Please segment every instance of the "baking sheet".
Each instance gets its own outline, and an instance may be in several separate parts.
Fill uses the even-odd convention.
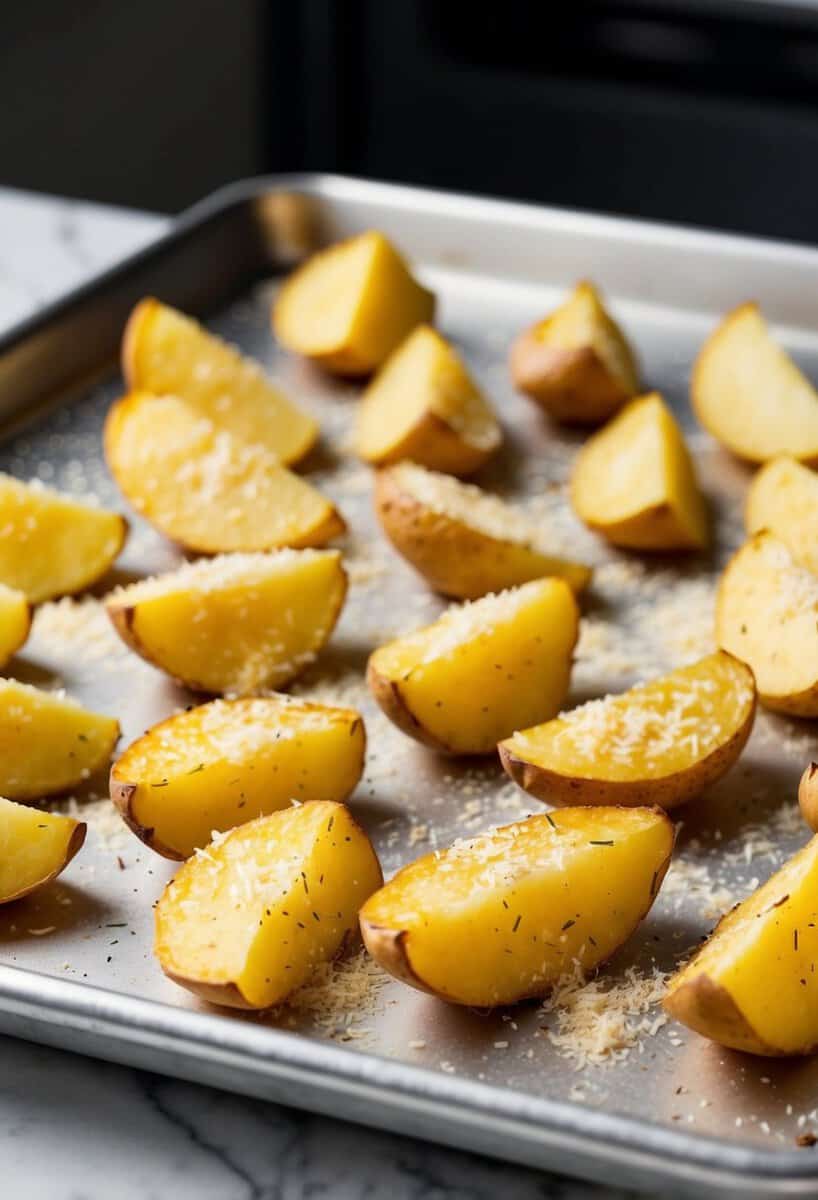
[[[151,955],[152,905],[174,868],[131,836],[111,812],[102,778],[63,804],[83,811],[90,825],[87,847],[51,889],[0,911],[0,964],[0,1016],[3,1029],[415,1132],[592,1177],[647,1187],[666,1177],[679,1187],[815,1193],[818,1171],[809,1148],[795,1152],[796,1138],[818,1128],[818,1065],[755,1059],[725,1051],[634,1003],[633,981],[656,981],[734,904],[807,839],[794,802],[798,776],[818,747],[812,724],[760,714],[750,744],[730,776],[682,813],[677,858],[652,913],[599,980],[597,1028],[614,1030],[586,1062],[571,1031],[573,997],[549,1012],[534,1004],[489,1014],[451,1008],[386,979],[358,960],[338,968],[334,987],[318,986],[295,1006],[260,1018],[207,1009],[163,977]],[[741,540],[741,500],[749,474],[693,426],[687,402],[689,368],[717,309],[750,296],[761,283],[799,364],[818,377],[818,341],[803,291],[799,309],[785,278],[818,266],[811,252],[423,193],[322,179],[300,181],[328,237],[375,225],[396,235],[440,298],[439,325],[457,345],[502,417],[507,436],[503,452],[477,479],[525,505],[569,553],[598,566],[584,614],[570,701],[581,702],[698,657],[712,647],[713,581],[728,552]],[[324,437],[304,471],[338,503],[352,530],[345,547],[352,588],[338,631],[317,662],[291,689],[300,695],[360,706],[370,740],[366,773],[351,803],[376,844],[386,875],[423,852],[541,807],[508,781],[495,760],[443,760],[394,730],[370,701],[362,681],[366,657],[383,640],[432,620],[444,608],[380,536],[371,511],[371,473],[346,451],[357,387],[335,382],[277,349],[269,330],[269,307],[278,282],[274,272],[210,315],[208,325],[262,362],[291,396],[320,419]],[[511,337],[561,298],[566,285],[585,275],[603,285],[639,352],[645,382],[671,400],[687,430],[716,524],[716,549],[705,557],[646,559],[611,552],[572,518],[563,487],[580,437],[550,424],[509,386],[505,355]],[[192,698],[121,646],[95,598],[44,606],[12,673],[43,686],[58,686],[122,721],[122,745]],[[103,465],[100,438],[101,420],[123,385],[114,377],[24,429],[0,446],[0,469],[98,499],[127,513],[133,532],[114,574],[100,589],[175,565],[179,554],[125,507]],[[296,1068],[314,1075],[303,1093],[281,1081]],[[269,194],[270,184],[255,184],[238,203]],[[662,271],[666,256],[679,264],[676,278]],[[229,1066],[214,1049],[236,1051]],[[341,989],[352,1005],[332,1001]]]

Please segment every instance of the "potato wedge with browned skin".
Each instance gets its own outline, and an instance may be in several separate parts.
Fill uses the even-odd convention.
[[[798,798],[801,813],[806,823],[814,832],[818,832],[818,763],[812,762],[805,768],[799,783]]]
[[[818,572],[818,474],[791,457],[782,456],[771,460],[756,473],[748,490],[745,508],[745,525],[750,535],[767,530],[786,544],[796,560],[813,572]]]
[[[721,919],[708,941],[669,982],[663,1007],[676,1019],[707,1038],[734,1049],[766,1056],[801,1055],[818,1051],[818,975],[813,971],[818,952],[818,837],[814,837],[758,889]]]
[[[754,462],[766,462],[780,455],[787,455],[805,462],[818,463],[818,393],[787,353],[775,341],[756,303],[746,303],[731,311],[710,335],[701,350],[694,366],[691,383],[691,397],[694,410],[701,424],[729,450],[741,458]]]
[[[0,667],[4,665],[20,648],[25,642],[31,629],[31,606],[24,593],[0,583]]]
[[[785,544],[768,532],[762,531],[749,540],[730,560],[719,583],[716,607],[716,637],[719,645],[749,665],[755,675],[760,702],[768,708],[802,717],[818,717],[818,577],[797,562]]]
[[[130,391],[182,397],[203,417],[245,442],[265,444],[284,465],[296,463],[309,452],[318,438],[318,422],[297,408],[265,375],[258,364],[184,314],[150,297],[136,305],[127,323],[122,344],[122,370]]]
[[[186,399],[135,392],[121,399],[109,410],[104,429],[105,459],[122,493],[136,510],[162,533],[190,551],[209,554],[324,545],[345,531],[345,523],[333,504],[305,480],[280,464],[274,436],[250,442],[221,426]]]
[[[369,231],[321,250],[306,261],[283,284],[273,305],[272,320],[275,335],[286,348],[311,359],[327,371],[349,376],[367,375],[377,369],[418,324],[433,321],[436,298],[416,281],[403,257],[382,233]]]
[[[709,542],[708,516],[690,455],[677,422],[659,394],[652,393],[630,402],[612,421],[588,440],[575,460],[571,481],[571,502],[579,518],[614,545],[636,550],[659,551],[703,549]]]
[[[48,883],[59,875],[82,847],[86,832],[86,824],[70,816],[45,812],[0,797],[0,904],[20,899]]]
[[[367,678],[371,691],[387,716],[409,736],[447,754],[484,754],[492,752],[498,740],[532,719],[544,720],[558,711],[567,692],[578,629],[578,610],[571,590],[562,579],[535,580],[520,587],[448,610],[436,623],[377,649],[369,660]]]
[[[502,432],[494,413],[453,347],[430,326],[421,325],[394,351],[363,394],[358,409],[355,431],[355,448],[360,457],[374,465],[381,466],[408,459],[439,471],[465,476],[481,467],[502,443]]]
[[[565,302],[551,314],[522,333],[513,343],[510,354],[510,369],[514,387],[530,396],[555,418],[566,423],[593,424],[606,420],[639,391],[638,369],[634,355],[622,331],[607,311],[599,293],[592,283],[585,281],[578,284]]]
[[[108,763],[119,736],[119,725],[115,719],[88,710],[62,693],[44,691],[11,679],[1,679],[0,684],[0,794],[15,800],[26,800],[60,793],[78,785]]]
[[[404,868],[364,904],[359,918],[366,948],[383,968],[404,982],[455,1004],[491,1008],[542,995],[568,971],[591,970],[610,957],[628,938],[651,907],[668,868],[674,842],[674,824],[657,809],[581,808],[537,816],[459,841]]]
[[[718,780],[736,762],[752,730],[756,705],[756,691],[752,671],[742,662],[721,651],[667,675],[619,694],[588,702],[540,726],[516,732],[498,746],[504,769],[520,786],[538,798],[554,805],[656,805],[670,809],[686,802]]]
[[[107,612],[120,636],[133,651],[195,691],[246,694],[262,689],[280,687],[297,676],[310,663],[332,633],[346,598],[347,579],[338,550],[284,550],[269,554],[235,554],[186,564],[175,571],[116,590],[106,601]]]
[[[352,793],[362,774],[366,740],[363,719],[355,710],[313,704],[283,694],[229,701],[217,700],[175,715],[159,723],[129,746],[110,771],[110,796],[130,828],[150,847],[167,858],[184,859],[210,841],[214,831],[224,831],[291,805],[292,801],[343,801]]]
[[[57,596],[77,593],[92,585],[107,572],[122,549],[128,532],[127,522],[120,514],[103,509],[45,487],[38,482],[26,483],[0,472],[0,583],[24,593],[30,602],[35,604]]]
[[[374,501],[380,524],[398,552],[440,593],[460,599],[472,599],[547,576],[564,578],[576,593],[582,591],[591,580],[592,568],[554,553],[536,523],[509,504],[475,486],[410,463],[401,463],[377,472]]]
[[[382,873],[370,840],[342,803],[315,802],[288,808],[245,824],[217,839],[186,862],[166,888],[155,909],[155,951],[163,971],[176,982],[211,1003],[248,1009],[263,1009],[282,1003],[308,979],[315,968],[335,957],[357,930],[360,906],[382,884]]]

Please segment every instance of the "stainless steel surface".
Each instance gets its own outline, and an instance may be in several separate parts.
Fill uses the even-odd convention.
[[[323,423],[324,442],[305,470],[337,500],[350,524],[351,594],[338,633],[296,691],[361,703],[371,745],[366,773],[352,803],[376,841],[386,872],[438,844],[538,808],[507,782],[495,761],[445,763],[392,729],[369,702],[360,681],[367,654],[383,638],[426,621],[442,608],[379,537],[370,510],[368,472],[344,452],[356,388],[333,383],[277,349],[268,329],[277,262],[294,257],[316,235],[326,240],[375,225],[395,237],[442,299],[440,318],[503,415],[508,445],[482,480],[526,501],[576,553],[602,566],[585,610],[588,624],[571,695],[575,702],[693,657],[705,646],[713,573],[740,536],[740,498],[748,474],[694,430],[687,411],[687,376],[697,348],[715,316],[737,301],[756,295],[806,368],[818,376],[818,334],[810,328],[812,299],[818,286],[818,255],[815,251],[326,177],[245,184],[192,211],[168,237],[0,342],[0,410],[14,420],[55,396],[66,401],[0,445],[0,468],[96,496],[126,510],[102,463],[99,432],[105,411],[122,386],[116,378],[82,391],[81,382],[109,368],[125,311],[144,291],[210,314],[211,326],[255,356]],[[818,1191],[818,1158],[794,1144],[818,1098],[818,1068],[811,1062],[779,1063],[730,1054],[668,1023],[618,1061],[577,1072],[540,1027],[557,1025],[533,1005],[490,1015],[453,1009],[390,982],[353,1024],[353,1040],[339,1044],[307,1011],[256,1018],[209,1011],[163,978],[151,955],[152,904],[174,869],[104,817],[106,802],[86,799],[91,830],[87,847],[51,891],[0,911],[0,1030],[589,1178],[695,1194],[813,1195]],[[573,522],[561,489],[578,439],[550,427],[509,387],[504,357],[511,335],[550,306],[566,285],[585,275],[602,284],[638,346],[646,380],[673,401],[688,428],[718,527],[718,550],[705,562],[651,561],[642,577]],[[793,818],[794,788],[804,761],[818,749],[811,725],[760,716],[750,747],[728,779],[685,813],[679,852],[689,874],[670,888],[604,977],[620,982],[629,967],[666,969],[712,925],[716,907],[742,895],[807,837]],[[190,697],[120,647],[102,621],[98,640],[81,631],[75,607],[62,604],[62,646],[54,607],[44,611],[13,672],[32,681],[61,684],[81,699],[121,718],[124,743]],[[136,518],[117,573],[122,578],[168,567],[177,553]],[[706,875],[722,892],[713,897],[701,885]],[[698,619],[686,633],[683,612]]]

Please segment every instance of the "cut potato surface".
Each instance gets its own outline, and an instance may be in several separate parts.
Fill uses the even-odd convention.
[[[812,762],[805,768],[799,783],[798,797],[801,813],[806,823],[814,832],[818,832],[818,763]]]
[[[332,633],[345,600],[347,581],[338,550],[284,550],[269,554],[226,555],[185,565],[177,570],[118,590],[106,601],[106,609],[118,633],[136,653],[192,689],[205,692],[246,694],[261,688],[279,687],[291,680],[309,664]]]
[[[395,548],[420,573],[435,590],[454,598],[471,599],[546,576],[562,577],[576,593],[584,589],[591,579],[592,568],[553,554],[542,531],[519,510],[475,486],[408,462],[378,471],[375,488],[375,507],[380,523]]]
[[[0,583],[0,666],[4,665],[26,641],[31,627],[31,607],[24,593]]]
[[[194,552],[213,553],[321,545],[344,532],[345,524],[333,504],[307,482],[281,465],[271,443],[245,441],[202,415],[192,403],[174,396],[157,397],[144,392],[130,394],[115,404],[108,413],[104,429],[105,458],[118,485],[135,510],[168,537]]]
[[[529,395],[558,420],[577,423],[596,423],[607,419],[639,391],[638,370],[633,353],[622,331],[609,315],[599,293],[591,282],[581,282],[559,308],[519,336],[511,347],[510,360],[512,380],[519,390]]]
[[[728,314],[705,343],[697,358],[692,377],[691,396],[694,409],[702,425],[727,448],[740,457],[755,462],[765,462],[779,455],[789,455],[800,460],[818,463],[818,394],[787,353],[776,344],[757,305],[748,302]]]
[[[670,980],[663,1006],[671,1015],[691,1029],[725,1046],[761,1055],[776,1056],[805,1054],[818,1050],[818,976],[813,971],[818,952],[818,836],[814,838],[764,884],[723,918],[703,948]]]
[[[188,860],[169,884],[157,905],[155,950],[163,970],[172,979],[212,1003],[261,1010],[280,1003],[305,982],[316,967],[334,958],[357,929],[359,907],[382,883],[381,869],[370,841],[343,804],[318,802],[289,808],[257,819],[215,839],[211,845]]]
[[[786,545],[769,533],[761,532],[749,540],[730,560],[719,584],[716,609],[716,635],[719,645],[749,665],[755,676],[760,701],[767,707],[799,716],[818,716],[818,577],[796,562]]]
[[[745,522],[748,533],[753,534],[766,529],[786,544],[796,559],[811,571],[818,572],[818,474],[791,458],[782,456],[773,460],[756,473],[749,488],[745,511]]]
[[[75,786],[108,763],[119,735],[119,725],[115,719],[89,711],[76,702],[59,693],[49,692],[9,679],[0,681],[0,794],[15,800],[32,799],[62,792]]]
[[[318,439],[317,421],[294,406],[279,389],[273,386],[258,364],[202,327],[197,321],[150,297],[140,302],[131,313],[123,338],[123,373],[130,390],[182,397],[201,415],[245,442],[265,444],[283,464],[296,463],[306,455]]]
[[[128,748],[111,770],[111,796],[130,828],[159,854],[182,860],[210,841],[214,831],[224,831],[291,805],[292,801],[344,801],[357,785],[363,769],[365,745],[364,723],[358,711],[307,703],[284,695],[226,701],[217,700],[171,717],[152,728]]]
[[[53,597],[78,592],[94,583],[106,573],[122,549],[129,527],[121,515],[79,501],[45,487],[37,482],[25,483],[0,472],[0,582],[25,594],[31,603],[38,603]]]
[[[573,652],[578,632],[578,611],[572,592],[563,580],[541,580],[449,610],[436,623],[375,650],[369,661],[367,678],[371,691],[388,717],[408,735],[448,754],[484,754],[493,751],[499,739],[530,721],[547,719],[558,711],[567,693]]]
[[[502,434],[495,415],[452,346],[427,324],[417,328],[390,357],[364,393],[358,409],[355,437],[357,453],[369,463],[383,465],[409,459],[434,469],[459,475],[469,473],[480,467],[501,444]]]
[[[404,259],[384,235],[372,230],[318,252],[292,274],[281,288],[273,310],[273,329],[280,342],[289,349],[310,358],[329,371],[345,375],[366,375],[378,368],[415,326],[433,319],[435,303],[433,294],[421,286],[413,277]]]
[[[567,972],[592,969],[611,956],[628,938],[651,907],[668,868],[674,841],[673,823],[659,809],[569,809],[534,817],[456,843],[408,865],[367,901],[361,912],[361,929],[367,949],[385,969],[403,981],[451,1002],[479,1007],[503,1005],[542,995]]]
[[[19,899],[41,887],[58,876],[82,847],[86,832],[86,824],[66,815],[51,814],[0,797],[0,904]]]
[[[640,550],[700,549],[707,545],[709,538],[707,512],[685,441],[673,416],[658,393],[652,393],[629,403],[606,427],[590,438],[577,457],[571,479],[571,500],[578,517],[616,546]]]
[[[501,760],[511,778],[534,796],[555,805],[577,804],[658,805],[668,809],[684,803],[720,778],[736,762],[752,730],[757,696],[751,670],[743,663],[722,651],[623,693],[592,701],[539,726],[518,732],[499,745]]]

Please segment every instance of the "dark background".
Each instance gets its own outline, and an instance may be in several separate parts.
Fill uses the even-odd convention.
[[[818,3],[763,3],[758,0],[644,0],[640,3],[500,0],[484,5],[453,0],[202,0],[46,0],[28,4],[4,0],[0,44],[0,183],[152,209],[176,211],[230,179],[265,172],[315,168],[818,242]]]

